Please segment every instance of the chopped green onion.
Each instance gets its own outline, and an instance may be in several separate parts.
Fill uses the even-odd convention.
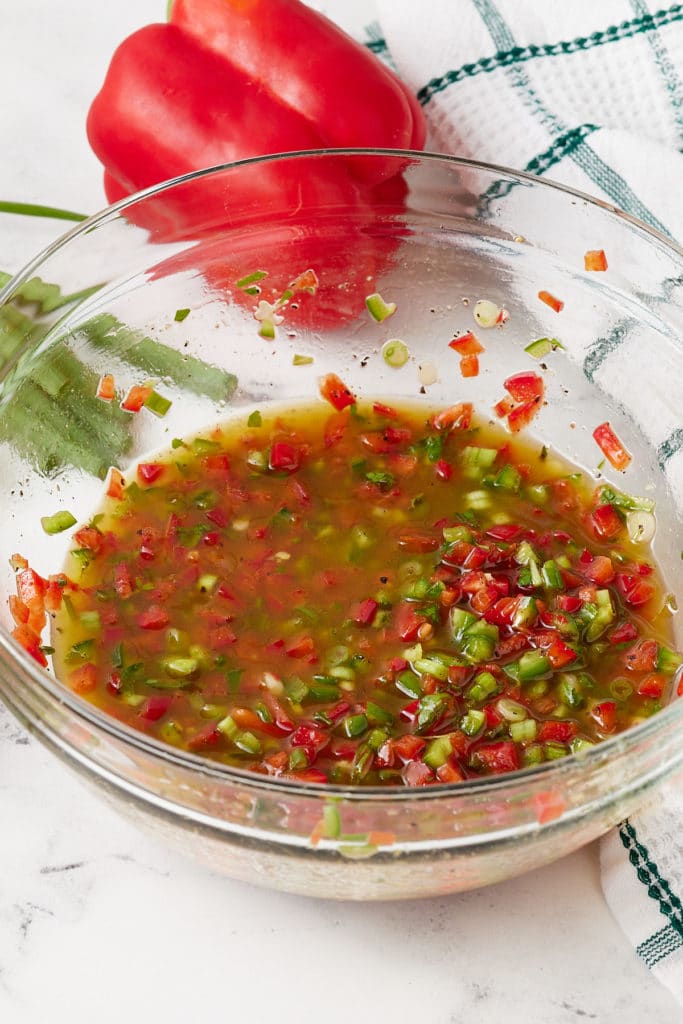
[[[267,276],[267,272],[265,271],[258,270],[243,277],[236,282],[236,287],[243,289],[261,280]]]
[[[517,469],[510,465],[506,465],[496,476],[493,482],[494,486],[510,492],[517,493],[521,487],[522,479],[521,475]]]
[[[468,699],[480,703],[499,691],[499,683],[494,676],[489,671],[478,674],[467,693]]]
[[[257,409],[255,409],[254,412],[249,414],[249,418],[247,420],[247,427],[259,427],[263,424],[263,419],[261,415]]]
[[[536,359],[540,359],[557,349],[564,350],[564,346],[555,338],[549,338],[546,337],[535,340],[526,346],[524,351]]]
[[[425,764],[434,770],[441,766],[446,762],[453,752],[450,733],[437,737],[430,742],[422,758]]]
[[[537,650],[532,650],[524,653],[519,660],[519,678],[521,682],[526,682],[537,678],[545,674],[550,670],[551,666],[549,659],[541,652]]]
[[[617,508],[629,511],[634,511],[653,512],[655,507],[655,502],[651,499],[629,495],[616,491],[609,487],[602,487],[599,492],[601,502],[613,505]]]
[[[69,511],[61,510],[49,516],[41,517],[41,524],[44,531],[49,535],[54,535],[62,532],[76,524],[77,520]]]
[[[180,657],[176,658],[168,658],[163,660],[164,669],[169,676],[174,679],[185,678],[195,675],[199,668],[199,664],[198,659],[191,657]]]
[[[191,308],[180,308],[182,309],[177,309],[174,316],[174,320],[177,322],[183,322],[187,318],[191,311]]]
[[[365,302],[368,311],[376,322],[381,323],[393,314],[396,310],[396,304],[392,302],[387,303],[379,293],[372,293],[366,297]]]
[[[368,729],[368,720],[365,714],[360,713],[347,717],[343,723],[343,730],[347,737],[354,738],[363,734]]]
[[[172,405],[172,401],[153,390],[143,404],[151,412],[162,419],[168,412]]]
[[[92,610],[94,611],[84,611],[80,613],[80,622],[84,628],[90,631],[95,632],[99,630],[101,626],[101,622],[99,612]]]
[[[541,568],[541,572],[544,586],[549,589],[560,590],[564,590],[564,582],[561,574],[554,560],[551,559],[545,562]]]
[[[333,804],[327,803],[323,807],[322,813],[323,823],[323,837],[327,839],[335,839],[341,834],[341,821],[338,809]]]
[[[422,686],[418,678],[410,670],[404,670],[398,674],[395,684],[397,689],[409,697],[415,699],[420,698],[423,694]]]
[[[418,703],[418,710],[416,724],[416,730],[418,733],[428,731],[441,717],[449,698],[447,694],[443,693],[433,693],[421,697]]]
[[[512,721],[509,727],[510,736],[513,741],[523,743],[532,741],[536,738],[537,732],[537,723],[534,719],[526,718],[528,719]]]
[[[496,709],[506,721],[513,722],[519,722],[527,718],[528,714],[527,708],[523,705],[509,698],[504,697],[498,700],[496,704]]]
[[[399,368],[405,365],[411,355],[406,344],[402,341],[398,339],[391,339],[384,343],[382,347],[382,356],[386,364],[394,368]]]
[[[461,719],[460,726],[461,730],[468,736],[475,736],[481,729],[485,722],[486,716],[483,711],[475,709],[469,709],[466,715]]]

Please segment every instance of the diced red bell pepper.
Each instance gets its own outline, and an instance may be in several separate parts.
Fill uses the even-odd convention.
[[[114,376],[108,373],[101,376],[96,393],[97,397],[105,401],[112,401],[115,396],[115,389]]]
[[[501,400],[494,405],[493,410],[496,416],[501,419],[507,416],[515,407],[515,403],[513,399],[508,396],[504,396]]]
[[[496,525],[489,528],[485,531],[487,536],[505,543],[513,543],[520,538],[524,530],[518,525],[505,523]]]
[[[137,467],[137,475],[140,482],[144,484],[149,485],[153,483],[160,478],[163,473],[165,468],[163,464],[157,463],[139,463]]]
[[[434,415],[432,419],[432,425],[436,430],[455,429],[461,429],[465,430],[469,429],[473,413],[473,407],[471,403],[459,403]]]
[[[551,663],[553,669],[560,669],[576,660],[578,656],[576,651],[575,651],[561,639],[558,636],[547,650],[546,654]]]
[[[120,471],[113,467],[110,470],[108,486],[107,487],[107,496],[117,500],[123,499],[124,487],[125,483],[124,478]]]
[[[139,412],[153,391],[153,387],[146,385],[132,385],[121,403],[121,408],[127,411],[135,413]]]
[[[307,750],[312,752],[314,757],[329,744],[331,738],[329,733],[323,729],[311,724],[302,724],[295,729],[290,738],[291,747],[303,747]]]
[[[241,707],[234,707],[230,713],[236,724],[242,729],[258,732],[271,736],[282,738],[282,732],[276,724],[263,721],[256,712],[249,708]]]
[[[69,673],[68,678],[68,682],[71,689],[76,693],[82,694],[92,692],[97,686],[97,668],[92,662],[87,662]]]
[[[310,635],[304,635],[289,643],[286,647],[286,653],[289,657],[297,659],[303,659],[309,657],[315,653],[314,642]]]
[[[500,774],[518,770],[519,766],[518,751],[513,741],[501,741],[500,742],[478,746],[474,755],[477,762],[494,774]]]
[[[374,414],[390,420],[397,420],[400,418],[399,414],[395,409],[380,402],[374,402],[372,408]]]
[[[394,622],[393,627],[400,640],[407,643],[414,643],[418,638],[418,632],[421,626],[428,621],[426,617],[420,613],[414,604],[403,600],[397,607],[394,616]]]
[[[215,722],[209,722],[193,736],[188,739],[187,743],[188,749],[193,752],[201,751],[220,746],[223,740],[223,735],[217,728]]]
[[[426,745],[426,742],[423,738],[410,733],[406,733],[392,741],[394,754],[403,762],[407,763],[419,757]]]
[[[476,377],[479,373],[479,357],[475,354],[469,354],[461,357],[460,362],[460,368],[461,376],[465,379]]]
[[[437,478],[444,481],[448,481],[453,477],[454,469],[451,463],[444,459],[440,458],[435,462],[435,474]]]
[[[538,298],[556,312],[561,312],[564,307],[564,302],[556,297],[551,293],[546,290],[540,290],[538,293]]]
[[[608,642],[614,645],[617,645],[637,639],[638,635],[638,631],[633,623],[624,621],[612,630],[607,636]]]
[[[613,507],[608,504],[603,504],[594,509],[590,517],[591,523],[594,531],[599,540],[613,540],[620,534],[624,527],[624,522]]]
[[[615,577],[616,584],[626,603],[634,607],[639,607],[647,603],[653,596],[655,592],[655,588],[651,583],[647,582],[641,577],[623,573],[617,573]]]
[[[606,271],[608,267],[606,255],[604,250],[600,249],[598,250],[589,250],[584,255],[584,267],[586,271],[597,272],[601,272]]]
[[[44,652],[41,648],[41,642],[39,634],[25,624],[19,624],[13,629],[12,634],[14,638],[27,652],[36,661],[43,667],[47,667],[48,662]]]
[[[271,692],[267,691],[263,694],[263,701],[273,717],[275,724],[281,732],[287,733],[292,732],[294,728],[294,724],[292,720],[282,704]]]
[[[453,783],[463,781],[466,776],[454,756],[451,756],[441,765],[436,770],[436,775],[439,782],[444,783]]]
[[[213,651],[220,650],[235,643],[237,638],[233,630],[226,624],[212,626],[207,633],[207,641],[209,648]]]
[[[536,794],[533,798],[533,803],[538,822],[542,825],[559,818],[567,806],[566,800],[563,794],[557,790],[550,790]]]
[[[144,720],[150,722],[155,722],[161,719],[167,713],[173,702],[173,697],[166,695],[154,695],[148,697],[140,712],[140,717]]]
[[[271,445],[269,460],[269,466],[271,470],[289,473],[294,473],[300,468],[303,454],[301,447],[284,441],[276,441]]]
[[[461,356],[477,355],[484,352],[484,348],[476,337],[473,332],[468,331],[454,338],[449,342],[449,346],[453,349]]]
[[[605,585],[613,580],[615,575],[612,561],[608,556],[596,555],[583,569],[584,575],[593,582],[601,586]]]
[[[17,572],[15,579],[18,598],[31,610],[42,608],[47,587],[47,581],[38,574],[31,568],[27,568]]]
[[[660,673],[653,672],[649,674],[638,683],[637,689],[637,693],[642,696],[658,699],[662,697],[666,684],[666,677]]]
[[[296,781],[308,783],[324,785],[329,781],[326,773],[322,770],[315,766],[307,767],[309,768],[286,772],[286,777]]]
[[[134,586],[129,567],[126,562],[119,562],[115,568],[114,577],[114,587],[118,596],[123,599],[129,598],[133,592]]]
[[[359,626],[367,626],[372,624],[376,615],[379,605],[374,599],[369,598],[353,606],[351,613],[351,618],[354,623]]]
[[[507,378],[504,382],[504,387],[516,402],[525,403],[543,396],[544,392],[544,385],[543,378],[539,375],[531,371],[523,371]]]
[[[401,477],[407,477],[412,475],[419,465],[419,461],[416,455],[411,453],[391,452],[388,457],[388,463],[390,471],[394,476]],[[434,465],[438,477],[439,473],[439,463],[443,463],[444,467],[449,465],[440,460]],[[452,474],[452,467],[450,467]]]
[[[329,402],[338,412],[356,403],[356,398],[352,392],[336,374],[330,373],[321,379],[319,388],[322,398]]]
[[[400,548],[404,551],[412,553],[429,553],[437,550],[440,543],[439,538],[427,534],[415,532],[403,533],[399,536],[398,543]]]
[[[605,700],[595,704],[592,708],[590,712],[600,730],[604,732],[613,732],[616,727],[616,702],[609,700]]]
[[[560,594],[556,598],[556,604],[558,609],[569,614],[573,614],[579,611],[583,602],[576,595]]]
[[[659,656],[659,645],[657,641],[653,639],[646,639],[639,642],[625,652],[623,656],[623,660],[626,668],[632,671],[641,672],[652,672],[656,670]]]
[[[419,787],[428,785],[434,782],[434,774],[431,768],[422,761],[410,761],[405,766],[402,772],[402,777],[405,784],[410,787]]]
[[[541,723],[538,733],[538,741],[543,742],[554,741],[564,743],[570,742],[578,733],[578,724],[574,721],[548,720]]]
[[[527,402],[517,405],[508,413],[507,420],[509,429],[512,433],[516,433],[527,427],[534,418],[541,407],[541,398],[536,398]]]
[[[605,456],[614,468],[620,471],[624,471],[631,462],[632,457],[626,450],[610,426],[609,422],[605,422],[596,427],[593,433],[593,437]]]
[[[158,605],[152,605],[137,616],[137,623],[141,629],[150,630],[157,630],[165,628],[169,623],[170,619],[167,610]]]
[[[202,468],[206,475],[215,478],[227,478],[230,471],[230,462],[229,458],[226,454],[216,453],[212,453],[204,456],[201,460]]]
[[[510,626],[519,605],[519,597],[504,597],[499,599],[492,605],[485,610],[484,617],[490,623],[500,626]]]
[[[100,530],[95,527],[89,526],[84,526],[77,531],[74,535],[74,540],[80,548],[84,548],[96,553],[100,551],[104,541],[104,537]]]
[[[15,595],[10,595],[8,601],[9,609],[15,624],[19,625],[26,624],[29,618],[29,608]]]

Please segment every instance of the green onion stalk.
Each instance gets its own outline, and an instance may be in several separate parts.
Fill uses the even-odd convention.
[[[131,445],[132,416],[120,408],[119,402],[104,402],[97,398],[99,373],[82,361],[65,340],[57,341],[36,355],[36,350],[53,326],[45,317],[57,311],[72,307],[98,290],[100,285],[64,295],[59,285],[34,277],[20,285],[0,309],[0,372],[4,373],[5,393],[0,402],[3,410],[0,439],[10,442],[42,475],[54,475],[67,464],[103,479],[111,466],[123,458]],[[81,324],[73,334],[73,343],[91,350],[114,353],[145,378],[160,378],[217,402],[230,399],[237,384],[235,376],[192,356],[185,355],[126,326],[110,314],[102,313]],[[78,222],[87,219],[86,215],[58,208],[0,200],[0,212]],[[164,416],[171,403],[154,390],[146,405],[156,416]],[[13,276],[0,270],[0,289],[7,285]]]

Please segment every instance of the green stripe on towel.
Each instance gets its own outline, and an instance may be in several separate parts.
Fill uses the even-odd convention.
[[[541,45],[517,46],[498,51],[494,56],[482,58],[474,63],[469,63],[430,80],[417,94],[420,102],[425,105],[435,96],[457,82],[481,74],[543,58],[569,55],[650,32],[683,19],[683,5],[676,4],[652,15],[648,14],[593,33],[586,37],[578,37],[573,40]]]
[[[581,142],[569,156],[602,191],[609,195],[616,205],[638,217],[669,237],[667,229],[642,202],[622,177],[599,157],[586,142]],[[509,70],[515,86],[523,96],[526,102],[540,122],[551,134],[560,135],[568,130],[566,125],[544,106],[526,74],[521,68],[511,66]],[[471,0],[487,28],[495,45],[499,48],[513,48],[516,44],[513,34],[492,0]]]
[[[646,888],[651,899],[658,904],[659,912],[669,919],[669,924],[682,939],[683,937],[683,909],[679,897],[672,891],[669,883],[661,874],[657,865],[650,857],[647,849],[639,840],[635,829],[628,819],[619,827],[619,835],[624,848],[628,851],[629,860],[635,868],[638,879]]]
[[[636,953],[645,963],[647,967],[651,969],[662,960],[683,946],[683,939],[671,925],[667,925],[647,939],[636,948]]]

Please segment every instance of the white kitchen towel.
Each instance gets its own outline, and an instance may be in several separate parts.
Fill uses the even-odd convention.
[[[429,148],[461,156],[501,164],[563,182],[624,209],[679,242],[683,240],[683,3],[652,10],[644,0],[438,0],[423,8],[411,0],[376,0],[380,28],[370,30],[369,46],[392,63],[421,100],[429,125]],[[659,792],[657,805],[644,809],[601,841],[602,883],[609,906],[644,963],[683,1003],[683,797],[671,785]],[[683,438],[677,410],[677,428],[671,435],[678,449]],[[669,440],[659,447],[667,459],[673,454]]]

